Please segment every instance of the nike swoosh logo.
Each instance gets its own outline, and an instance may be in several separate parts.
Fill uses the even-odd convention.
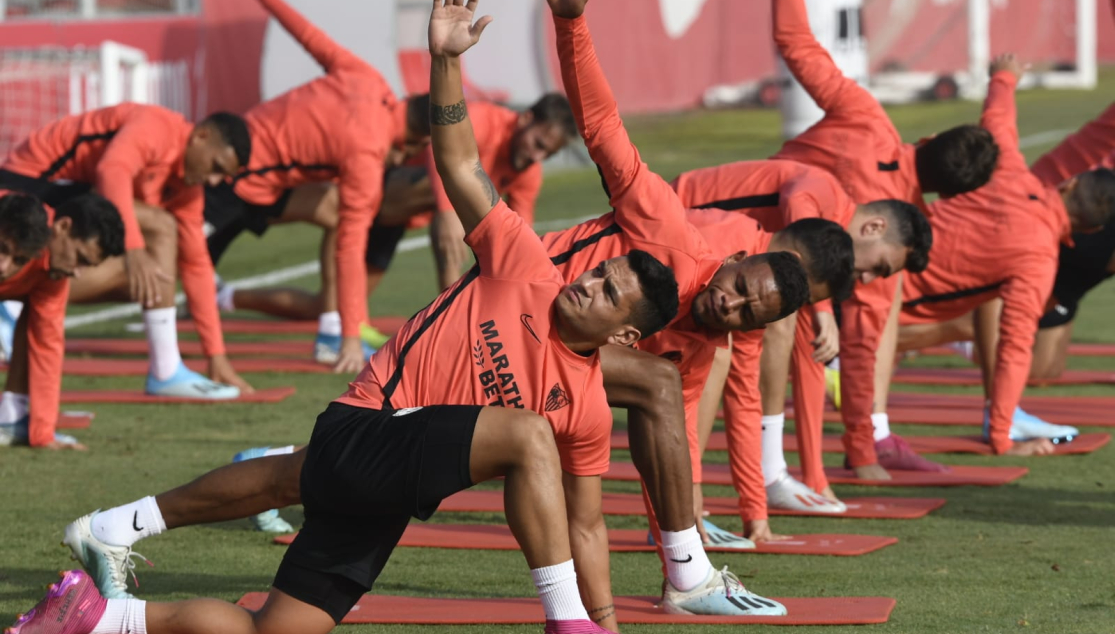
[[[681,563],[682,564],[691,562],[693,560],[693,556],[691,553],[686,560],[680,560],[671,558],[670,561],[677,563]]]
[[[133,528],[137,533],[145,529],[138,526],[138,511],[135,511],[133,518]]]
[[[528,314],[521,314],[521,322],[527,330],[532,337],[540,344],[542,343],[539,338],[533,329],[529,322],[529,320],[533,318],[533,316]]]

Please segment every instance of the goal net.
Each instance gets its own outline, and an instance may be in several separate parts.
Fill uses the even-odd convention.
[[[10,149],[24,139],[32,131],[61,117],[127,101],[149,103],[150,84],[146,57],[141,51],[112,42],[106,42],[95,48],[0,48],[0,157],[6,156]]]

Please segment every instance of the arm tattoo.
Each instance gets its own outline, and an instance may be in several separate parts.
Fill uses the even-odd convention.
[[[494,207],[500,199],[499,193],[489,177],[486,173],[479,159],[476,163],[474,170],[475,175],[484,187],[489,199],[489,203]]]
[[[609,604],[609,605],[589,610],[589,614],[592,621],[598,623],[602,622],[615,614],[614,604]]]
[[[441,125],[443,126],[456,124],[465,120],[468,115],[464,99],[450,106],[441,106],[431,103],[430,106],[430,120],[433,125]]]

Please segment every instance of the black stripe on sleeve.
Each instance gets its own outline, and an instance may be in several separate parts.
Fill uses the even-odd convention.
[[[1001,281],[986,286],[964,289],[936,295],[927,295],[904,303],[903,307],[913,307],[923,304],[950,301],[981,294],[994,290],[1000,287],[1004,283]]]
[[[712,208],[726,210],[734,210],[777,206],[780,202],[780,195],[777,191],[773,193],[754,195],[714,201],[697,206],[698,209],[707,209]]]
[[[82,144],[96,141],[109,140],[113,138],[118,130],[111,130],[103,133],[84,135],[77,137],[72,146],[61,156],[50,165],[45,171],[40,174],[39,178],[44,179],[50,179],[69,163],[75,156],[78,150]]]
[[[889,163],[878,162],[877,165],[879,171],[884,172],[893,172],[899,170],[899,162],[896,160]]]

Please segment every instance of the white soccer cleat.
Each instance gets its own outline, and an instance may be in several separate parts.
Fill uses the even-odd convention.
[[[666,613],[673,614],[703,615],[760,616],[779,616],[787,614],[786,608],[776,601],[764,598],[747,590],[736,576],[725,566],[720,572],[710,567],[708,577],[705,582],[686,592],[678,591],[668,580],[664,585],[663,608]]]
[[[135,562],[133,558],[137,557],[152,565],[145,557],[132,551],[131,547],[106,545],[91,533],[91,520],[98,510],[76,520],[66,527],[63,545],[69,547],[73,556],[91,576],[103,596],[112,599],[125,599],[134,598],[127,590],[127,577],[129,573],[139,586],[134,572]]]
[[[841,514],[847,512],[847,507],[843,502],[833,501],[814,491],[787,473],[783,473],[782,477],[766,487],[767,501],[768,508],[813,513]]]

